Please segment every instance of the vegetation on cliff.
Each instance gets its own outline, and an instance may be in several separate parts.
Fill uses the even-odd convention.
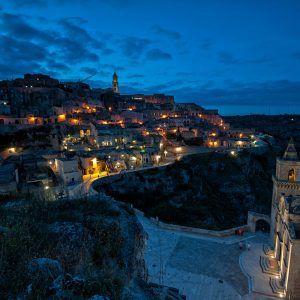
[[[96,294],[106,296],[112,299],[120,299],[123,287],[132,278],[136,258],[134,256],[136,235],[141,235],[141,230],[129,208],[123,209],[119,206],[97,199],[82,199],[71,201],[59,201],[51,202],[41,199],[3,203],[0,207],[1,230],[0,237],[0,299],[15,298],[20,295],[25,295],[29,299],[87,299]]]
[[[110,184],[106,183],[98,187],[118,200],[131,203],[137,208],[143,211],[149,216],[154,217],[158,216],[161,221],[175,224],[210,229],[221,230],[245,224],[247,219],[247,211],[252,210],[262,213],[270,213],[272,186],[271,176],[274,170],[276,156],[272,151],[261,155],[240,152],[235,156],[225,153],[214,153],[193,155],[164,168],[150,170],[126,174],[123,175]]]

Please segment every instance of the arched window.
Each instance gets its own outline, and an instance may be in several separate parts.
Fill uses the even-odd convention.
[[[290,182],[294,182],[295,180],[295,173],[294,169],[290,169],[292,170],[289,170],[288,175],[288,181]]]

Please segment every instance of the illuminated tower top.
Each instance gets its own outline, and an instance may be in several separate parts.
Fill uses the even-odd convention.
[[[119,94],[118,78],[117,74],[115,73],[117,72],[114,72],[113,77],[112,84],[112,88],[114,93]]]

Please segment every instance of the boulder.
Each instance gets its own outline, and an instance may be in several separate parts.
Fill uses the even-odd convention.
[[[59,261],[48,258],[38,258],[31,260],[28,266],[28,273],[32,280],[41,280],[39,281],[53,280],[63,273],[63,270]]]

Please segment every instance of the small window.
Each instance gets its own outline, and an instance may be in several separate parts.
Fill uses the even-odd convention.
[[[294,169],[290,169],[292,170],[289,170],[288,175],[288,181],[291,182],[295,182],[295,173]]]

